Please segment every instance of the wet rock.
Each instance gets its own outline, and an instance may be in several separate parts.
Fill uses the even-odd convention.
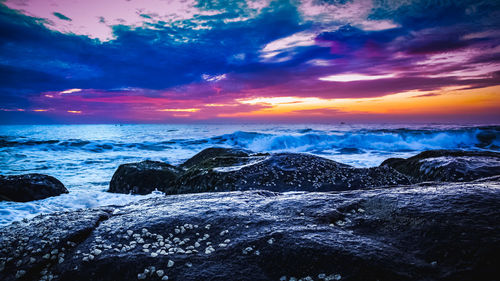
[[[109,192],[119,193],[148,194],[156,189],[162,191],[174,182],[178,176],[181,169],[163,162],[146,160],[138,163],[133,163],[120,165],[119,167],[115,172],[110,182]]]
[[[68,192],[64,185],[60,181],[53,177],[41,174],[26,174],[22,175],[5,176],[0,175],[0,200],[23,202],[38,200],[62,194]]]
[[[25,222],[15,223],[0,229],[0,280],[11,281],[22,270],[21,280],[73,280],[172,280],[300,280],[430,280],[496,280],[500,273],[497,263],[500,258],[500,182],[483,182],[430,184],[384,189],[347,191],[330,193],[277,193],[266,191],[224,192],[176,195],[153,198],[122,207],[83,210],[40,216]],[[57,257],[48,259],[40,258],[46,254]],[[98,256],[91,255],[97,248],[101,251]],[[54,249],[60,250],[54,255],[50,254]],[[65,258],[59,263],[61,253]],[[148,252],[143,251],[146,244]]]
[[[280,192],[287,191],[326,191],[359,189],[390,185],[407,184],[411,183],[408,177],[389,167],[356,168],[320,157],[307,154],[291,153],[270,154],[264,153],[254,153],[248,150],[224,148],[209,148],[202,151],[178,167],[173,166],[160,162],[147,161],[136,163],[121,165],[112,178],[109,192],[146,194],[156,189],[164,192],[168,195],[189,193],[262,189]]]
[[[384,161],[380,166],[389,166],[413,178],[418,181],[469,181],[491,176],[500,175],[500,153],[487,151],[468,151],[446,150],[434,150],[423,152],[407,159],[397,158],[391,158]]]
[[[191,168],[177,179],[176,183],[166,190],[166,194],[177,194],[201,192],[264,189],[277,192],[292,191],[333,191],[370,188],[380,186],[404,184],[410,184],[408,177],[389,167],[361,168],[356,168],[320,157],[307,154],[290,153],[268,154],[250,154],[246,151],[237,156],[215,156],[207,157],[193,165],[185,165]]]
[[[210,168],[230,166],[240,165],[247,162],[249,157],[254,153],[248,150],[229,148],[225,148],[213,147],[205,149],[198,153],[194,156],[183,163],[181,167],[188,169],[193,168]]]

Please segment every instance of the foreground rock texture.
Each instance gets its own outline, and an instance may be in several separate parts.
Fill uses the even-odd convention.
[[[37,200],[59,195],[68,192],[64,185],[60,181],[53,177],[41,174],[26,174],[22,175],[5,176],[0,175],[0,200],[21,202],[25,202]]]
[[[254,153],[250,151],[238,149],[210,148],[202,151],[187,161],[178,168],[165,164],[169,168],[159,169],[154,166],[145,166],[140,177],[136,175],[135,170],[126,170],[121,165],[111,180],[109,191],[123,193],[136,192],[135,188],[142,180],[144,188],[140,189],[143,194],[151,192],[156,188],[168,194],[179,194],[216,191],[236,191],[251,190],[256,188],[279,192],[290,191],[326,191],[359,189],[390,185],[410,184],[409,177],[398,172],[392,168],[386,166],[370,168],[356,168],[320,157],[306,154],[288,153],[270,154]],[[153,185],[149,177],[145,176],[151,172],[166,180],[155,180]],[[139,164],[126,164],[132,166]]]
[[[120,165],[116,172],[114,174],[110,183],[109,191],[117,193],[148,194],[157,189],[161,190],[173,183],[178,176],[180,169],[171,165],[161,162],[148,160],[143,162],[126,164]]]
[[[193,280],[294,280],[368,280],[498,280],[500,252],[500,186],[498,178],[479,182],[417,185],[406,187],[324,193],[276,193],[268,191],[224,192],[166,196],[142,201],[124,207],[84,210],[41,216],[0,229],[0,280],[168,280]]]
[[[418,182],[425,181],[469,181],[491,176],[500,175],[500,153],[487,151],[464,151],[442,150],[433,150],[421,153],[408,159],[396,158],[391,158],[384,161],[380,166],[389,166],[413,178]]]

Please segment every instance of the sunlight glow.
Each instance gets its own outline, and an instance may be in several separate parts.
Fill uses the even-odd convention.
[[[76,88],[72,88],[74,89],[70,89],[60,92],[60,94],[69,94],[82,91],[82,89]]]
[[[318,79],[322,81],[341,82],[361,81],[368,80],[375,80],[388,78],[392,78],[396,76],[395,74],[377,75],[370,75],[351,73],[353,74],[346,74],[332,75],[324,77]]]

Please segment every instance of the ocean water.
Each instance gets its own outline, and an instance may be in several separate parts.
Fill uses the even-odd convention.
[[[149,159],[163,161],[173,164],[179,164],[205,148],[216,146],[245,148],[257,152],[300,152],[313,154],[358,167],[367,167],[376,166],[389,157],[409,157],[425,150],[436,149],[491,150],[499,151],[500,145],[500,126],[490,126],[439,125],[435,124],[421,125],[357,125],[343,124],[327,125],[323,124],[277,125],[237,124],[239,125],[58,125],[0,126],[0,173],[6,175],[30,173],[39,173],[51,175],[63,182],[70,192],[64,195],[26,203],[8,202],[0,202],[0,225],[5,225],[13,221],[31,217],[39,214],[78,208],[94,207],[106,205],[121,205],[148,197],[162,196],[158,191],[146,196],[107,193],[108,184],[116,168],[121,164]]]

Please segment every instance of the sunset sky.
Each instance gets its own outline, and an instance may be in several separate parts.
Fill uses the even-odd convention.
[[[461,122],[500,123],[500,1],[394,0],[229,1],[177,0],[0,0],[0,124],[74,123],[179,123],[202,122]]]

